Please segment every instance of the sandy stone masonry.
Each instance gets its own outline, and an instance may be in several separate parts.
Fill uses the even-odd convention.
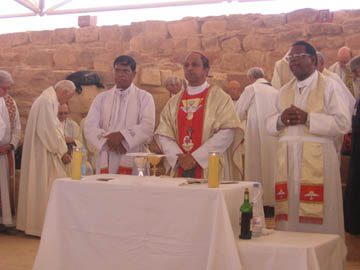
[[[307,40],[325,55],[327,67],[336,61],[336,51],[342,46],[346,45],[352,48],[355,54],[360,54],[360,10],[337,11],[333,13],[332,23],[318,23],[318,10],[302,9],[290,13],[275,15],[248,14],[200,18],[189,17],[173,22],[153,21],[133,23],[129,26],[96,26],[16,33],[0,35],[0,69],[6,69],[13,74],[15,84],[11,92],[19,107],[23,129],[32,103],[41,91],[72,72],[80,70],[93,70],[98,71],[106,88],[112,87],[112,63],[114,58],[122,54],[128,54],[134,57],[138,64],[136,82],[138,86],[147,90],[153,95],[156,103],[157,119],[168,98],[168,94],[162,86],[165,77],[172,73],[183,76],[182,63],[187,52],[193,50],[201,50],[207,54],[211,62],[211,82],[223,86],[227,80],[238,79],[243,86],[247,86],[246,73],[250,67],[259,66],[265,70],[267,77],[271,79],[274,63],[284,55],[295,40]],[[79,122],[86,113],[94,97],[102,90],[92,86],[87,86],[81,95],[77,95],[70,103],[72,118]]]

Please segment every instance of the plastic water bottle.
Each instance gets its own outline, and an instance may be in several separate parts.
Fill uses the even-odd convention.
[[[251,201],[253,207],[252,228],[252,235],[253,237],[257,237],[262,235],[262,230],[265,226],[265,222],[263,205],[262,198],[262,193],[260,189],[260,185],[258,183],[254,183],[253,186],[253,193],[254,195]]]
[[[81,149],[82,155],[81,172],[81,178],[83,178],[87,175],[86,170],[87,155],[87,151],[84,145]]]

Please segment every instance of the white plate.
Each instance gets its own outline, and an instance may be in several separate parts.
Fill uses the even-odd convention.
[[[148,153],[148,156],[162,158],[160,157],[164,157],[167,155],[159,154]]]

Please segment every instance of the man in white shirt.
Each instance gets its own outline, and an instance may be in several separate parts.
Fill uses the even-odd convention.
[[[206,80],[210,67],[208,58],[200,52],[194,51],[187,55],[183,68],[185,76],[189,84],[187,88],[171,98],[165,106],[160,117],[160,122],[156,132],[164,154],[166,154],[169,163],[172,169],[172,175],[178,177],[207,178],[208,170],[208,160],[209,152],[218,152],[224,162],[220,162],[221,170],[220,179],[227,179],[240,180],[242,171],[241,156],[238,151],[240,142],[243,136],[235,136],[236,140],[233,142],[235,132],[242,132],[241,124],[238,118],[230,97],[223,90],[216,86],[210,86]],[[226,153],[227,149],[234,150]]]
[[[98,153],[96,159],[96,173],[137,174],[136,166],[132,157],[126,156],[126,153],[133,152],[144,152],[143,145],[147,143],[152,139],[155,123],[155,106],[153,98],[151,94],[137,87],[133,83],[136,73],[136,62],[131,56],[123,55],[116,58],[113,64],[115,85],[112,89],[101,93],[97,95],[92,104],[85,120],[84,127],[85,138],[95,147]]]
[[[63,104],[69,101],[73,96],[75,92],[75,86],[72,81],[62,80],[57,83],[54,87],[50,87],[43,91],[41,95],[35,100],[31,108],[27,122],[25,133],[22,156],[18,207],[16,228],[23,231],[27,234],[38,236],[41,235],[47,204],[53,181],[57,178],[66,177],[64,165],[71,162],[71,156],[66,153],[68,149],[65,141],[64,134],[62,130],[57,116],[59,104]]]
[[[352,52],[350,48],[346,47],[341,47],[338,51],[337,58],[337,62],[335,63],[329,67],[329,71],[330,71],[337,74],[345,84],[356,99],[358,98],[360,93],[356,93],[354,90],[353,85],[353,79],[351,71],[349,67],[348,68],[348,64],[352,57]]]
[[[0,220],[0,230],[3,223],[7,228],[15,225],[12,215],[15,209],[15,173],[14,152],[18,144],[21,134],[21,127],[18,109],[15,101],[8,93],[11,87],[14,82],[10,73],[4,70],[0,70],[0,97],[1,107],[3,108],[1,117],[5,126],[1,128],[4,135],[0,140],[0,213],[1,211]]]
[[[236,105],[236,109],[241,121],[247,118],[245,130],[245,174],[244,181],[253,181],[262,183],[264,194],[264,206],[274,207],[275,203],[274,192],[275,185],[274,178],[275,163],[271,162],[276,159],[277,142],[277,138],[271,136],[266,132],[265,123],[265,118],[273,109],[279,91],[273,88],[269,82],[265,79],[265,75],[263,69],[258,67],[254,67],[248,70],[247,76],[251,84],[246,87],[243,93],[240,97]]]
[[[339,160],[338,160],[334,143],[335,138],[349,131],[351,127],[351,116],[342,95],[337,88],[339,84],[322,75],[316,70],[317,58],[315,49],[308,43],[304,41],[299,41],[294,43],[288,56],[290,68],[296,78],[281,88],[275,104],[274,113],[267,118],[266,126],[269,133],[274,136],[279,136],[278,154],[275,191],[276,204],[275,209],[276,228],[280,230],[339,234],[344,238],[344,224]]]

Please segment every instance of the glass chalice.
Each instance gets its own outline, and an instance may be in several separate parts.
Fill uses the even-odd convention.
[[[134,158],[134,161],[138,171],[138,176],[144,176],[144,172],[147,160],[147,157],[143,155],[139,156],[135,156]]]
[[[152,166],[153,176],[156,176],[156,173],[158,169],[157,166],[161,160],[161,159],[164,155],[153,154],[149,154],[147,157],[147,158]]]

